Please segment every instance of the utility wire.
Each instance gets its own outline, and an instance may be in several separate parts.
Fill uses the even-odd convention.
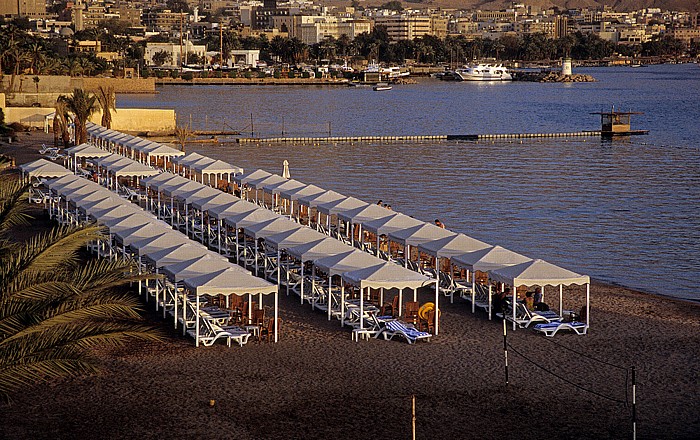
[[[582,391],[590,393],[597,396],[620,404],[627,405],[628,402],[608,396],[587,388],[583,387],[576,383],[569,380],[545,367],[538,364],[517,350],[510,344],[507,346],[514,352],[532,364],[546,372],[552,375],[569,384]]]

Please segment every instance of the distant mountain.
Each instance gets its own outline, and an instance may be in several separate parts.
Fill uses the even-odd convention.
[[[529,5],[545,7],[557,6],[561,9],[588,8],[599,7],[603,5],[610,5],[614,10],[623,12],[637,10],[644,8],[659,8],[663,10],[674,10],[700,12],[700,0],[521,0],[517,2]],[[497,0],[402,0],[405,8],[426,6],[450,8],[469,9],[496,10],[504,9],[511,6],[513,1]],[[378,6],[390,0],[360,0],[356,3],[362,6]],[[336,0],[327,3],[339,4],[340,3],[346,4],[350,1],[341,2]]]

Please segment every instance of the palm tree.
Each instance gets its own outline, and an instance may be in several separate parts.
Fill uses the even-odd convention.
[[[112,117],[111,114],[111,110],[116,111],[116,94],[113,86],[109,86],[106,88],[102,86],[99,86],[97,92],[97,100],[102,112],[101,125],[109,129],[111,128]]]
[[[75,138],[76,146],[86,142],[87,136],[87,132],[86,125],[89,119],[98,108],[97,97],[93,94],[86,92],[82,89],[75,88],[72,95],[64,98],[68,110],[73,113],[75,126]]]
[[[70,134],[68,130],[68,126],[70,122],[70,116],[68,113],[65,97],[59,97],[54,106],[53,132],[54,134],[54,147],[58,148],[58,142],[61,138],[64,148],[68,148],[70,145]]]
[[[121,287],[145,277],[135,274],[133,263],[120,260],[95,260],[81,261],[80,250],[89,243],[103,238],[99,227],[93,225],[78,229],[58,228],[31,238],[24,243],[12,243],[7,239],[12,227],[27,224],[25,188],[15,176],[11,179],[5,177],[0,182],[0,397],[6,399],[26,386],[55,378],[80,375],[97,371],[98,363],[90,354],[95,347],[123,345],[130,338],[154,341],[161,338],[153,328],[143,324],[139,312],[138,299]]]
[[[175,131],[175,136],[177,140],[180,145],[180,150],[185,152],[185,148],[187,141],[194,136],[194,132],[190,128],[189,126],[176,126]]]

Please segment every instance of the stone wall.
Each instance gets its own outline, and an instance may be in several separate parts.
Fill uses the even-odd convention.
[[[17,75],[14,80],[12,91],[9,91],[11,75],[4,75],[2,79],[2,89],[8,96],[8,103],[13,104],[14,95],[25,93],[35,95],[45,93],[70,94],[75,88],[82,88],[86,90],[93,91],[101,85],[106,87],[112,85],[115,89],[116,93],[155,93],[155,78],[136,78],[132,79],[118,78],[104,78],[78,77],[47,75]],[[33,81],[35,77],[40,79],[38,82]]]
[[[118,108],[116,112],[112,111],[112,128],[119,131],[135,134],[146,135],[158,135],[173,134],[176,124],[176,115],[173,109],[154,109]],[[44,129],[47,122],[49,130],[52,126],[51,121],[45,121],[45,116],[50,115],[54,112],[53,108],[43,107],[5,107],[1,109],[5,114],[5,120],[7,124],[15,122],[38,129]],[[99,124],[102,116],[101,111],[97,111],[90,120]]]

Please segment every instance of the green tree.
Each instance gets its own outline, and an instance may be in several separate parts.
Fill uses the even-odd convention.
[[[75,127],[76,146],[86,142],[87,136],[87,130],[86,125],[90,117],[98,108],[97,98],[95,95],[76,88],[73,92],[71,96],[64,97],[67,108],[73,114]]]
[[[153,53],[152,59],[154,64],[159,67],[166,63],[170,63],[172,60],[172,56],[170,53],[163,51],[159,51],[154,54]]]
[[[14,227],[25,227],[29,225],[29,218],[26,213],[26,189],[15,176],[0,179],[0,397],[7,399],[26,386],[61,377],[81,375],[98,371],[98,362],[90,353],[97,347],[122,346],[126,340],[135,338],[154,341],[161,338],[152,327],[143,324],[139,311],[138,299],[120,286],[146,278],[139,275],[133,262],[121,260],[82,260],[79,252],[90,243],[104,239],[100,228],[94,225],[81,228],[57,228],[49,232],[37,235],[20,244],[11,242],[8,238]]]

